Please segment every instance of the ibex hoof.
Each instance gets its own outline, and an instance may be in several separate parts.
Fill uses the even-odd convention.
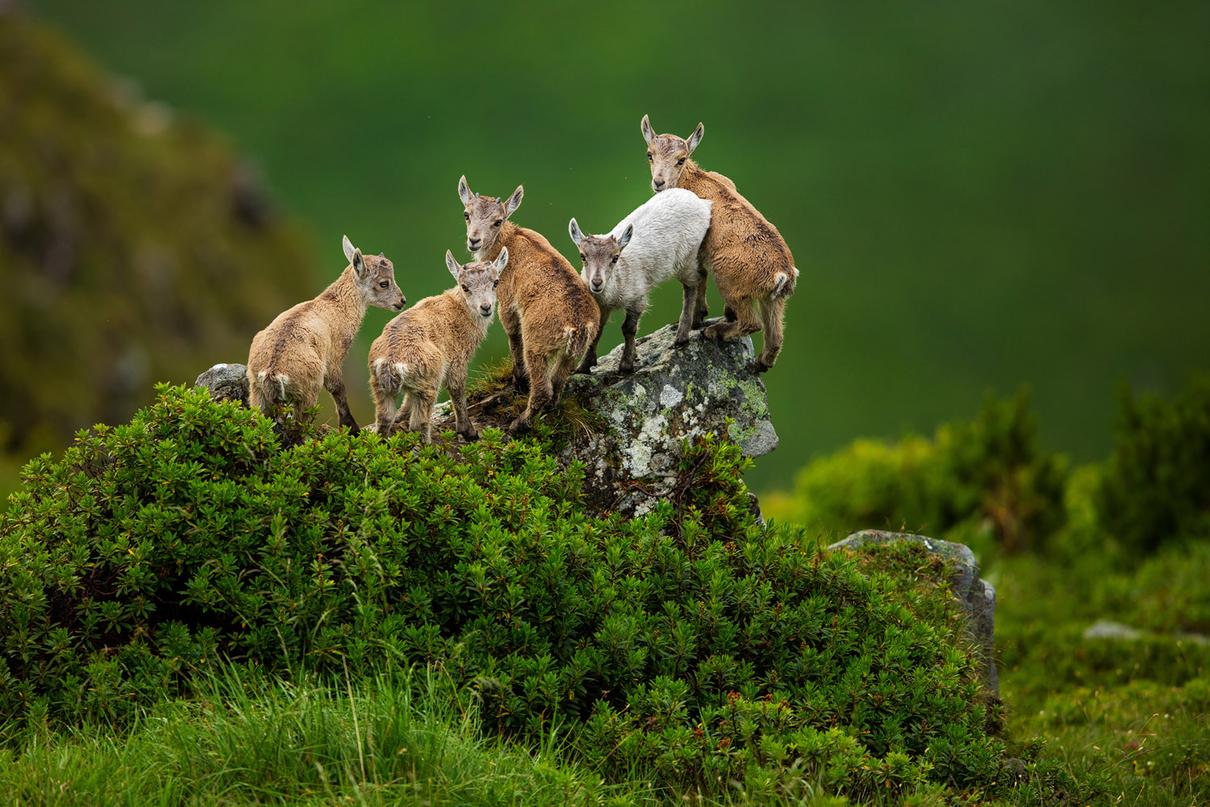
[[[509,434],[514,435],[520,435],[529,431],[531,427],[529,419],[518,417],[509,424],[508,429]]]
[[[457,433],[469,442],[479,440],[479,434],[476,428],[470,427]]]

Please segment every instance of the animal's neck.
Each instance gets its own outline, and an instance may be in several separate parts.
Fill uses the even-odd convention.
[[[492,317],[484,317],[477,310],[473,310],[468,300],[458,287],[446,290],[445,294],[450,298],[450,309],[455,312],[454,316],[462,316],[478,339],[475,348],[485,338],[492,321]]]
[[[717,183],[710,177],[708,172],[703,169],[693,160],[688,160],[681,172],[677,186],[687,190],[701,197],[710,197],[717,189]]]
[[[495,261],[504,247],[509,245],[510,253],[515,251],[513,247],[512,242],[520,228],[516,224],[506,219],[501,226],[499,235],[490,251],[482,251],[475,256],[478,261]]]
[[[323,304],[339,312],[338,327],[354,334],[359,329],[367,309],[367,305],[357,286],[355,272],[351,265],[318,297]]]

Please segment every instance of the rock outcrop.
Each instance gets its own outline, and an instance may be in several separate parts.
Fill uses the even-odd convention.
[[[195,381],[195,386],[208,388],[212,399],[221,401],[226,400],[235,400],[247,406],[249,388],[245,365],[236,363],[218,363],[199,375]]]
[[[778,443],[762,378],[752,370],[755,353],[750,338],[720,344],[701,338],[698,333],[683,347],[674,346],[675,326],[668,325],[638,339],[635,372],[624,375],[618,372],[622,346],[602,358],[590,374],[575,375],[567,384],[566,395],[575,399],[591,429],[572,429],[562,454],[565,461],[578,460],[585,465],[587,493],[600,508],[639,515],[673,492],[684,443],[709,435],[731,438],[749,458],[773,452]],[[215,399],[247,401],[248,390],[244,364],[216,364],[197,378],[195,385],[207,388]],[[433,417],[441,429],[450,424],[449,402],[436,406]],[[480,403],[471,399],[471,413],[481,427],[492,423]],[[524,398],[511,390],[490,397],[513,403]],[[497,399],[490,406],[508,411]],[[362,428],[373,430],[372,421]]]
[[[994,639],[995,593],[993,586],[979,576],[980,569],[972,551],[965,545],[914,534],[865,529],[829,546],[831,550],[839,549],[858,550],[868,546],[903,541],[919,543],[930,552],[938,555],[953,564],[954,572],[951,582],[951,589],[966,616],[971,636],[981,650],[984,682],[992,692],[998,694],[998,673],[996,669]]]
[[[697,332],[685,346],[674,346],[675,327],[669,324],[637,340],[635,372],[627,375],[618,374],[622,346],[602,358],[591,374],[573,376],[566,389],[601,426],[572,438],[564,454],[585,464],[588,492],[617,512],[642,513],[673,491],[684,442],[708,435],[729,436],[749,458],[771,453],[778,445],[763,381],[752,369],[755,354],[750,338],[722,344],[700,338]]]

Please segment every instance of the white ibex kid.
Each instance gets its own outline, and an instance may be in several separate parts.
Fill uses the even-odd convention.
[[[468,439],[476,439],[477,432],[467,413],[465,391],[470,361],[486,335],[495,311],[499,278],[509,261],[508,250],[503,248],[494,262],[475,262],[459,265],[448,250],[445,255],[446,266],[459,285],[439,295],[426,298],[392,320],[372,345],[369,353],[370,385],[375,402],[378,433],[386,438],[396,426],[406,425],[409,430],[421,432],[425,443],[431,442],[431,418],[433,405],[442,387],[448,387],[454,410],[456,431]],[[402,393],[404,397],[403,408],[396,410],[396,399]]]
[[[773,365],[783,345],[784,311],[786,301],[794,292],[799,273],[789,249],[778,230],[737,191],[734,183],[724,175],[702,169],[690,157],[704,136],[704,127],[700,122],[687,140],[672,134],[656,135],[646,114],[641,120],[641,130],[646,143],[652,178],[651,187],[658,194],[673,188],[683,188],[713,203],[711,226],[702,244],[702,257],[707,269],[715,273],[716,283],[726,305],[726,318],[705,328],[704,336],[728,341],[764,329],[764,345],[755,366],[757,371],[769,370]]]
[[[247,368],[250,404],[272,418],[280,404],[292,404],[300,414],[317,404],[320,389],[327,389],[335,401],[340,423],[356,433],[358,427],[350,412],[342,376],[343,361],[370,305],[385,309],[402,310],[407,301],[395,281],[393,265],[384,255],[364,256],[345,236],[341,243],[349,264],[337,280],[316,298],[299,304],[282,313],[253,338]]]
[[[653,197],[622,220],[607,235],[584,235],[574,217],[569,221],[569,232],[584,264],[581,275],[601,310],[600,328],[580,369],[586,373],[596,362],[596,347],[611,311],[619,309],[626,311],[622,329],[625,345],[619,369],[623,373],[633,372],[636,355],[635,338],[640,318],[649,305],[648,295],[651,289],[674,276],[683,286],[683,304],[676,335],[676,345],[684,345],[693,328],[700,328],[703,313],[697,306],[699,284],[705,283],[699,263],[699,249],[711,222],[711,203],[686,190],[671,190]]]
[[[530,390],[526,410],[509,425],[510,433],[528,429],[533,415],[557,401],[569,376],[578,368],[599,329],[599,308],[571,264],[539,232],[516,225],[508,219],[522,203],[523,187],[519,185],[506,202],[471,192],[464,175],[458,182],[458,193],[463,206],[467,229],[467,249],[480,261],[492,261],[506,247],[511,260],[498,285],[500,321],[508,337],[516,387]]]

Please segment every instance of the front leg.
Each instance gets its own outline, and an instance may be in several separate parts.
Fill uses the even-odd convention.
[[[336,374],[325,379],[325,387],[332,397],[335,403],[339,419],[339,425],[346,427],[355,435],[360,430],[352,415],[348,404],[346,391],[341,377]]]
[[[698,271],[698,284],[696,288],[695,306],[692,329],[701,329],[704,321],[708,315],[707,290],[707,280],[708,274],[703,262]]]
[[[625,343],[622,357],[619,366],[619,371],[624,374],[634,373],[636,356],[635,336],[637,332],[641,311],[628,310],[622,326],[622,331]]]
[[[478,438],[478,431],[468,415],[465,393],[466,375],[465,370],[461,373],[452,376],[446,381],[454,411],[456,432],[468,440],[474,440]]]
[[[691,330],[702,327],[696,318],[697,286],[683,285],[683,301],[674,344],[681,347],[688,342]]]
[[[591,368],[597,364],[597,347],[605,328],[605,325],[611,312],[611,309],[606,308],[597,302],[600,316],[598,329],[589,349],[585,356],[583,361],[576,372],[582,374],[586,374],[590,373]]]

